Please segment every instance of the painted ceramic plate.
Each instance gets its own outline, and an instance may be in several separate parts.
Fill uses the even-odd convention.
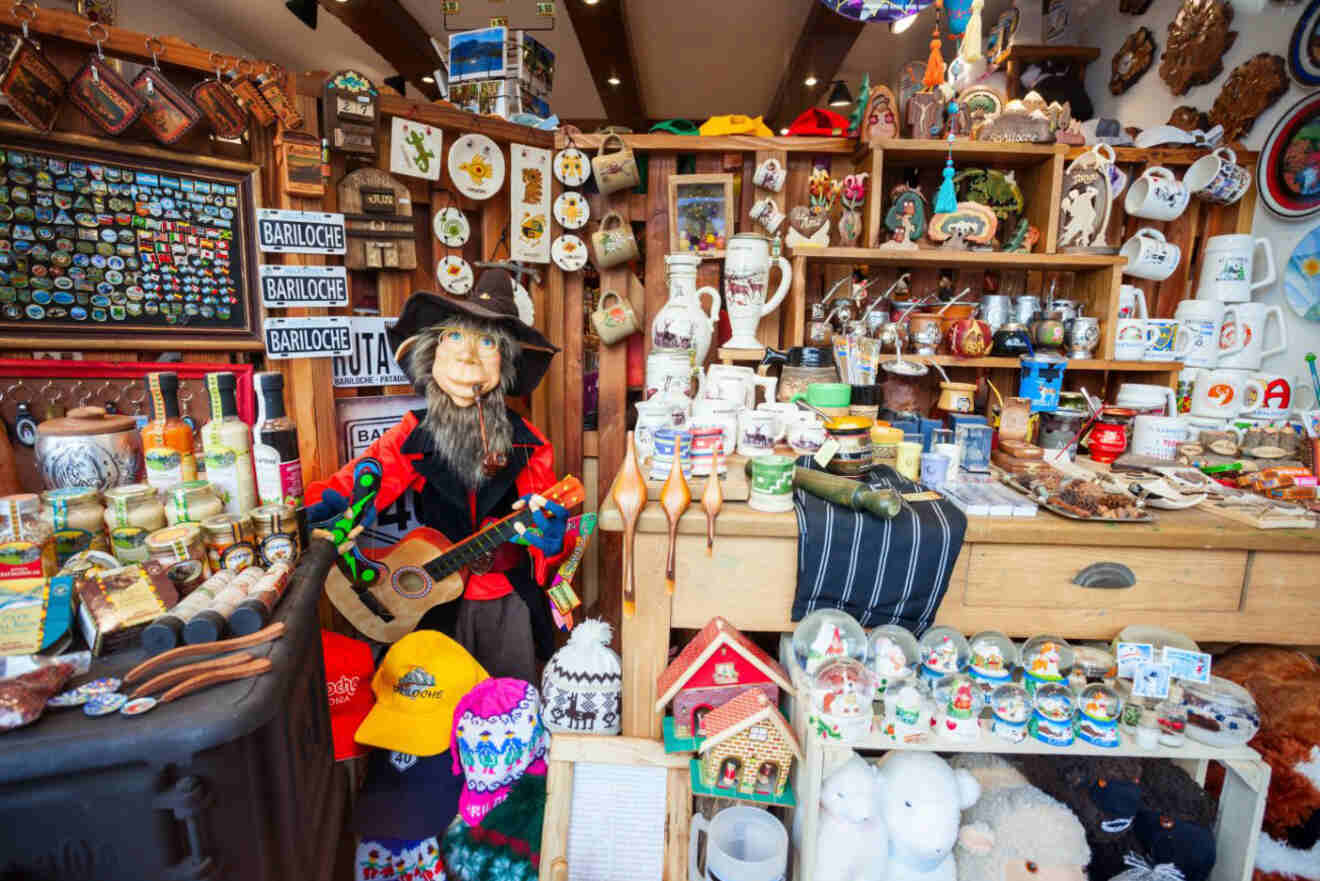
[[[1320,86],[1320,0],[1312,0],[1299,18],[1291,38],[1287,55],[1289,71],[1293,79],[1302,86],[1309,88]]]
[[[557,180],[567,186],[579,186],[583,184],[590,178],[591,172],[590,160],[584,152],[572,146],[558,152],[555,156],[553,162],[553,172]]]
[[[97,694],[91,697],[83,707],[83,712],[89,716],[102,716],[117,712],[127,702],[127,695],[116,693]]]
[[[893,21],[916,13],[930,5],[931,0],[820,0],[823,4],[834,12],[847,18],[864,23],[883,21]],[[957,28],[953,33],[961,33],[963,28]],[[946,7],[957,4],[945,3]],[[964,28],[966,23],[965,18],[963,22]]]
[[[528,291],[519,281],[514,280],[514,298],[520,320],[529,327],[534,324],[535,314],[534,304]]]
[[[1301,220],[1320,211],[1320,91],[1303,97],[1284,112],[1268,136],[1258,158],[1256,185],[1269,211],[1284,220]]]
[[[120,709],[120,713],[127,716],[134,716],[143,714],[153,709],[158,704],[158,699],[151,697],[141,697],[126,701]]]
[[[437,239],[447,247],[462,247],[470,239],[470,223],[462,210],[454,206],[450,206],[437,213],[433,219],[433,232]]]
[[[468,134],[458,139],[449,150],[447,166],[450,178],[461,193],[471,198],[480,200],[489,199],[499,192],[505,180],[505,159],[499,146],[487,136],[476,134]]]
[[[561,194],[555,201],[553,208],[554,217],[565,229],[572,230],[580,229],[588,222],[590,215],[589,203],[583,195],[574,191],[568,191]]]
[[[438,282],[445,291],[452,294],[461,295],[468,293],[472,288],[474,281],[473,272],[470,265],[461,257],[454,255],[449,255],[438,262],[436,272]]]
[[[556,265],[565,271],[570,272],[582,269],[587,260],[587,248],[582,239],[571,233],[565,233],[557,238],[552,245],[551,255]]]
[[[1284,296],[1290,307],[1298,316],[1310,321],[1320,321],[1320,225],[1308,232],[1298,244],[1287,264],[1284,275]]]

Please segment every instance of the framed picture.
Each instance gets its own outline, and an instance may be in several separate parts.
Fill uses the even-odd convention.
[[[706,258],[723,258],[728,238],[734,233],[733,192],[733,176],[729,174],[691,174],[669,176],[669,213],[670,249],[672,253],[697,253]]]

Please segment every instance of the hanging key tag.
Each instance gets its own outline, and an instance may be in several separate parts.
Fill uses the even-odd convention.
[[[192,99],[201,111],[207,122],[218,137],[233,140],[241,138],[247,127],[247,115],[222,81],[220,63],[223,59],[216,53],[212,53],[210,60],[215,66],[215,77],[203,80],[193,87],[190,94]]]
[[[53,128],[67,93],[68,82],[61,72],[52,64],[29,34],[29,22],[36,18],[37,6],[30,0],[15,0],[12,9],[12,16],[21,23],[22,34],[9,55],[9,63],[0,82],[0,92],[12,110],[23,120],[40,131],[47,132]]]
[[[71,102],[108,134],[120,135],[134,123],[146,107],[145,102],[132,87],[105,58],[101,43],[110,36],[104,25],[94,22],[88,26],[88,34],[95,43],[95,52],[69,82],[68,93]]]
[[[301,127],[304,121],[303,117],[289,100],[282,87],[278,69],[268,65],[266,71],[257,77],[256,81],[261,94],[266,98],[285,128],[290,129],[297,129]]]
[[[176,143],[195,127],[202,119],[202,112],[194,101],[165,77],[159,65],[158,56],[165,53],[165,46],[157,37],[147,37],[146,46],[152,57],[152,66],[143,69],[132,82],[132,87],[147,106],[140,119],[157,141],[167,145]]]
[[[230,73],[231,80],[229,87],[253,118],[263,127],[268,127],[276,121],[276,113],[249,73],[252,65],[250,61],[242,59]]]

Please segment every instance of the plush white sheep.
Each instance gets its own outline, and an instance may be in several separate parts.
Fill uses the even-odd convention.
[[[835,770],[822,783],[815,864],[809,877],[818,881],[887,881],[888,836],[883,816],[878,809],[875,769],[858,755],[854,755]]]
[[[934,753],[909,751],[890,751],[876,766],[877,796],[889,838],[889,863],[886,877],[891,881],[958,881],[953,851],[960,829],[960,813],[974,805],[980,793],[980,784],[967,770],[956,770]],[[825,876],[814,876],[813,881],[825,881]]]

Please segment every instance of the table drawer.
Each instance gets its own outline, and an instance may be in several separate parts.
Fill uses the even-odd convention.
[[[963,602],[966,607],[1126,611],[1236,611],[1240,605],[1246,575],[1248,552],[1244,550],[1163,549],[1151,547],[1122,548],[1051,545],[1017,545],[977,543],[970,548]],[[1095,563],[1116,563],[1127,568],[1136,582],[1126,587],[1085,587],[1073,582],[1080,572]]]

